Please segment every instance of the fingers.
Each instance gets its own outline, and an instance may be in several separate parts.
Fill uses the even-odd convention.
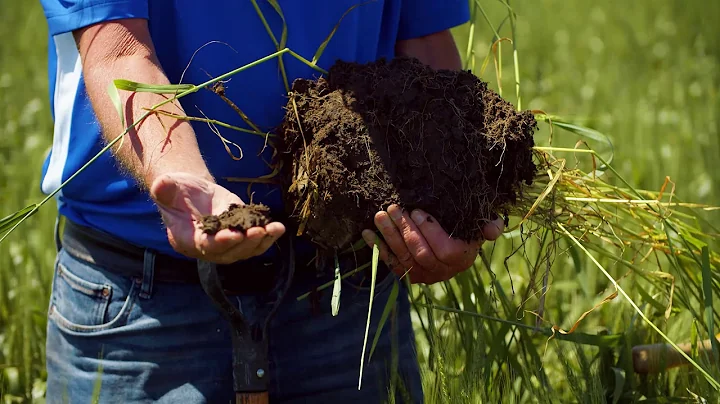
[[[414,284],[420,282],[429,284],[449,279],[472,266],[477,256],[477,251],[481,244],[480,240],[468,242],[452,238],[443,228],[437,220],[422,210],[416,210],[411,213],[403,212],[399,206],[393,204],[385,211],[378,212],[375,216],[375,224],[385,240],[379,242],[381,257],[397,274],[404,274],[408,268],[413,268],[411,280]],[[484,226],[481,237],[485,240],[496,240],[504,230],[504,222],[498,218]],[[371,246],[375,243],[375,233],[367,230],[362,234],[367,244]]]
[[[266,233],[263,228],[252,228],[244,232],[235,231],[227,229],[222,230],[213,235],[208,235],[198,229],[195,234],[195,243],[198,249],[208,260],[212,257],[226,255],[232,250],[236,250],[238,246],[242,246],[250,251],[257,247]]]
[[[467,268],[472,265],[477,254],[477,250],[479,246],[479,242],[468,243],[451,237],[434,218],[425,212],[418,209],[411,212],[411,217],[439,261],[443,262],[451,266],[457,266]]]
[[[209,260],[221,264],[228,264],[250,258],[256,255],[255,252],[266,236],[266,231],[262,228],[256,227],[256,228],[247,229],[246,236],[242,242],[232,245],[229,249],[217,254],[211,255],[207,253],[208,257],[203,257],[203,259]]]
[[[405,267],[391,251],[385,242],[377,236],[375,232],[371,230],[363,230],[362,236],[368,246],[372,248],[377,240],[379,252],[379,257],[390,269],[393,273],[399,277],[408,276],[411,283],[425,283],[426,281],[419,266],[415,266]]]
[[[391,205],[385,214],[380,214],[379,220],[384,220],[384,216],[389,216],[395,226],[392,229],[387,227],[385,232],[381,231],[392,251],[399,255],[399,250],[409,251],[410,256],[421,266],[431,272],[435,271],[444,273],[450,271],[448,264],[439,260],[423,234],[407,212],[403,212],[399,206],[395,205]],[[386,233],[393,235],[392,241],[388,239]]]
[[[395,274],[402,275],[406,270],[402,263],[398,260],[396,256],[390,252],[386,243],[376,236],[375,232],[368,230],[363,230],[362,235],[363,239],[370,248],[374,247],[374,246],[377,241],[379,252],[379,257]]]
[[[285,232],[285,228],[283,224],[277,222],[273,222],[264,227],[255,227],[248,229],[245,233],[226,230],[222,230],[213,236],[203,235],[198,245],[198,250],[203,252],[202,259],[220,264],[228,264],[258,256],[266,252]]]
[[[401,233],[401,231],[391,218],[389,212],[377,212],[374,220],[383,237],[384,241],[402,266],[406,269],[419,266],[411,250],[412,247],[405,238],[406,235]],[[394,214],[402,214],[399,210],[395,211],[388,209]]]
[[[264,253],[284,234],[286,229],[284,225],[278,222],[274,222],[269,224],[265,228],[266,234],[254,252],[254,256],[260,255]]]

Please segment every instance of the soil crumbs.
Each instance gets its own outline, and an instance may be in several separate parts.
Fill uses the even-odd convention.
[[[245,205],[231,204],[228,209],[219,215],[208,215],[203,217],[200,222],[203,232],[207,234],[213,235],[221,230],[226,229],[243,232],[252,227],[261,226],[265,226],[271,222],[269,206],[261,204],[251,204]]]
[[[395,203],[408,210],[419,208],[433,216],[453,237],[468,241],[480,238],[483,225],[520,197],[523,183],[530,185],[536,173],[532,157],[533,137],[537,124],[531,111],[519,111],[488,88],[486,83],[467,71],[434,70],[412,58],[397,58],[365,64],[338,62],[330,69],[326,79],[294,81],[284,121],[279,131],[284,144],[281,155],[287,172],[286,203],[290,216],[298,220],[300,233],[306,233],[317,244],[327,249],[341,249],[358,239],[363,228],[374,229],[373,219],[376,212]]]

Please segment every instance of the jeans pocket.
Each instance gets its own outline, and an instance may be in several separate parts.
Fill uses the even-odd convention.
[[[78,333],[87,333],[105,330],[121,326],[125,324],[137,297],[139,287],[133,280],[116,277],[110,277],[102,271],[85,262],[76,259],[65,252],[61,251],[57,260],[52,290],[49,318],[61,329]]]

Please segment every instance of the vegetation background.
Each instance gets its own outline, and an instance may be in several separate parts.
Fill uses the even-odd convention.
[[[677,185],[676,192],[684,201],[720,205],[720,170],[715,168],[720,155],[720,2],[695,0],[645,0],[623,1],[547,0],[517,1],[480,0],[484,14],[476,11],[473,47],[478,67],[492,45],[493,33],[487,20],[497,28],[507,15],[507,3],[517,12],[516,33],[523,108],[537,109],[571,118],[610,136],[614,144],[616,169],[635,187],[658,191],[668,175]],[[502,264],[512,247],[501,239],[495,248],[486,246],[494,275],[480,266],[447,285],[431,288],[440,304],[454,286],[466,300],[462,308],[507,322],[419,309],[417,318],[435,326],[418,333],[429,402],[704,402],[717,402],[718,393],[689,367],[649,376],[635,376],[627,365],[627,351],[632,345],[660,341],[620,298],[593,311],[577,328],[584,335],[613,335],[622,337],[611,344],[587,344],[580,337],[563,342],[515,325],[536,322],[519,308],[535,311],[538,299],[526,303],[520,293],[511,294],[510,280],[517,292],[529,284],[527,269],[510,261],[509,275]],[[47,30],[39,2],[0,0],[0,155],[0,217],[40,200],[39,171],[53,139],[47,78]],[[0,402],[43,402],[45,317],[54,261],[53,206],[46,206],[0,246]],[[552,268],[551,287],[545,298],[544,329],[554,324],[566,329],[612,290],[608,282],[586,258],[577,258],[570,249],[559,254]],[[695,316],[677,307],[666,320],[663,307],[668,304],[668,287],[636,287],[634,275],[606,260],[616,279],[625,276],[622,284],[649,318],[678,343],[706,337]],[[511,44],[502,44],[504,96],[515,103]],[[456,29],[460,50],[467,50],[469,26]],[[568,133],[556,135],[557,144],[573,145],[579,139]],[[482,78],[498,88],[492,62]],[[720,226],[720,213],[708,213],[705,218],[716,227]],[[678,284],[676,288],[701,289],[699,273],[694,284]],[[549,133],[545,127],[538,134],[538,143],[543,144]],[[507,20],[502,27],[501,36],[510,36]]]

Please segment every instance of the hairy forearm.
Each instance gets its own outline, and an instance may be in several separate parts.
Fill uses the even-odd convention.
[[[396,47],[396,53],[400,56],[407,56],[416,58],[421,62],[437,70],[443,69],[452,70],[458,70],[462,69],[462,65],[461,58],[453,37],[449,30],[426,36],[397,42]]]
[[[114,78],[154,84],[170,84],[157,60],[147,33],[137,35],[138,24],[141,28],[144,22],[127,20],[122,22],[105,24],[85,29],[74,34],[83,60],[83,71],[87,91],[106,140],[111,140],[147,112],[147,108],[166,100],[167,96],[143,92],[132,93],[120,91],[125,121],[121,126],[117,111],[106,90]],[[186,172],[212,180],[200,153],[194,131],[189,123],[163,114],[152,114],[129,132],[119,148],[114,148],[114,153],[119,162],[135,177],[142,186],[148,187],[159,175],[172,172]],[[160,110],[183,117],[184,113],[178,102],[165,104]]]

